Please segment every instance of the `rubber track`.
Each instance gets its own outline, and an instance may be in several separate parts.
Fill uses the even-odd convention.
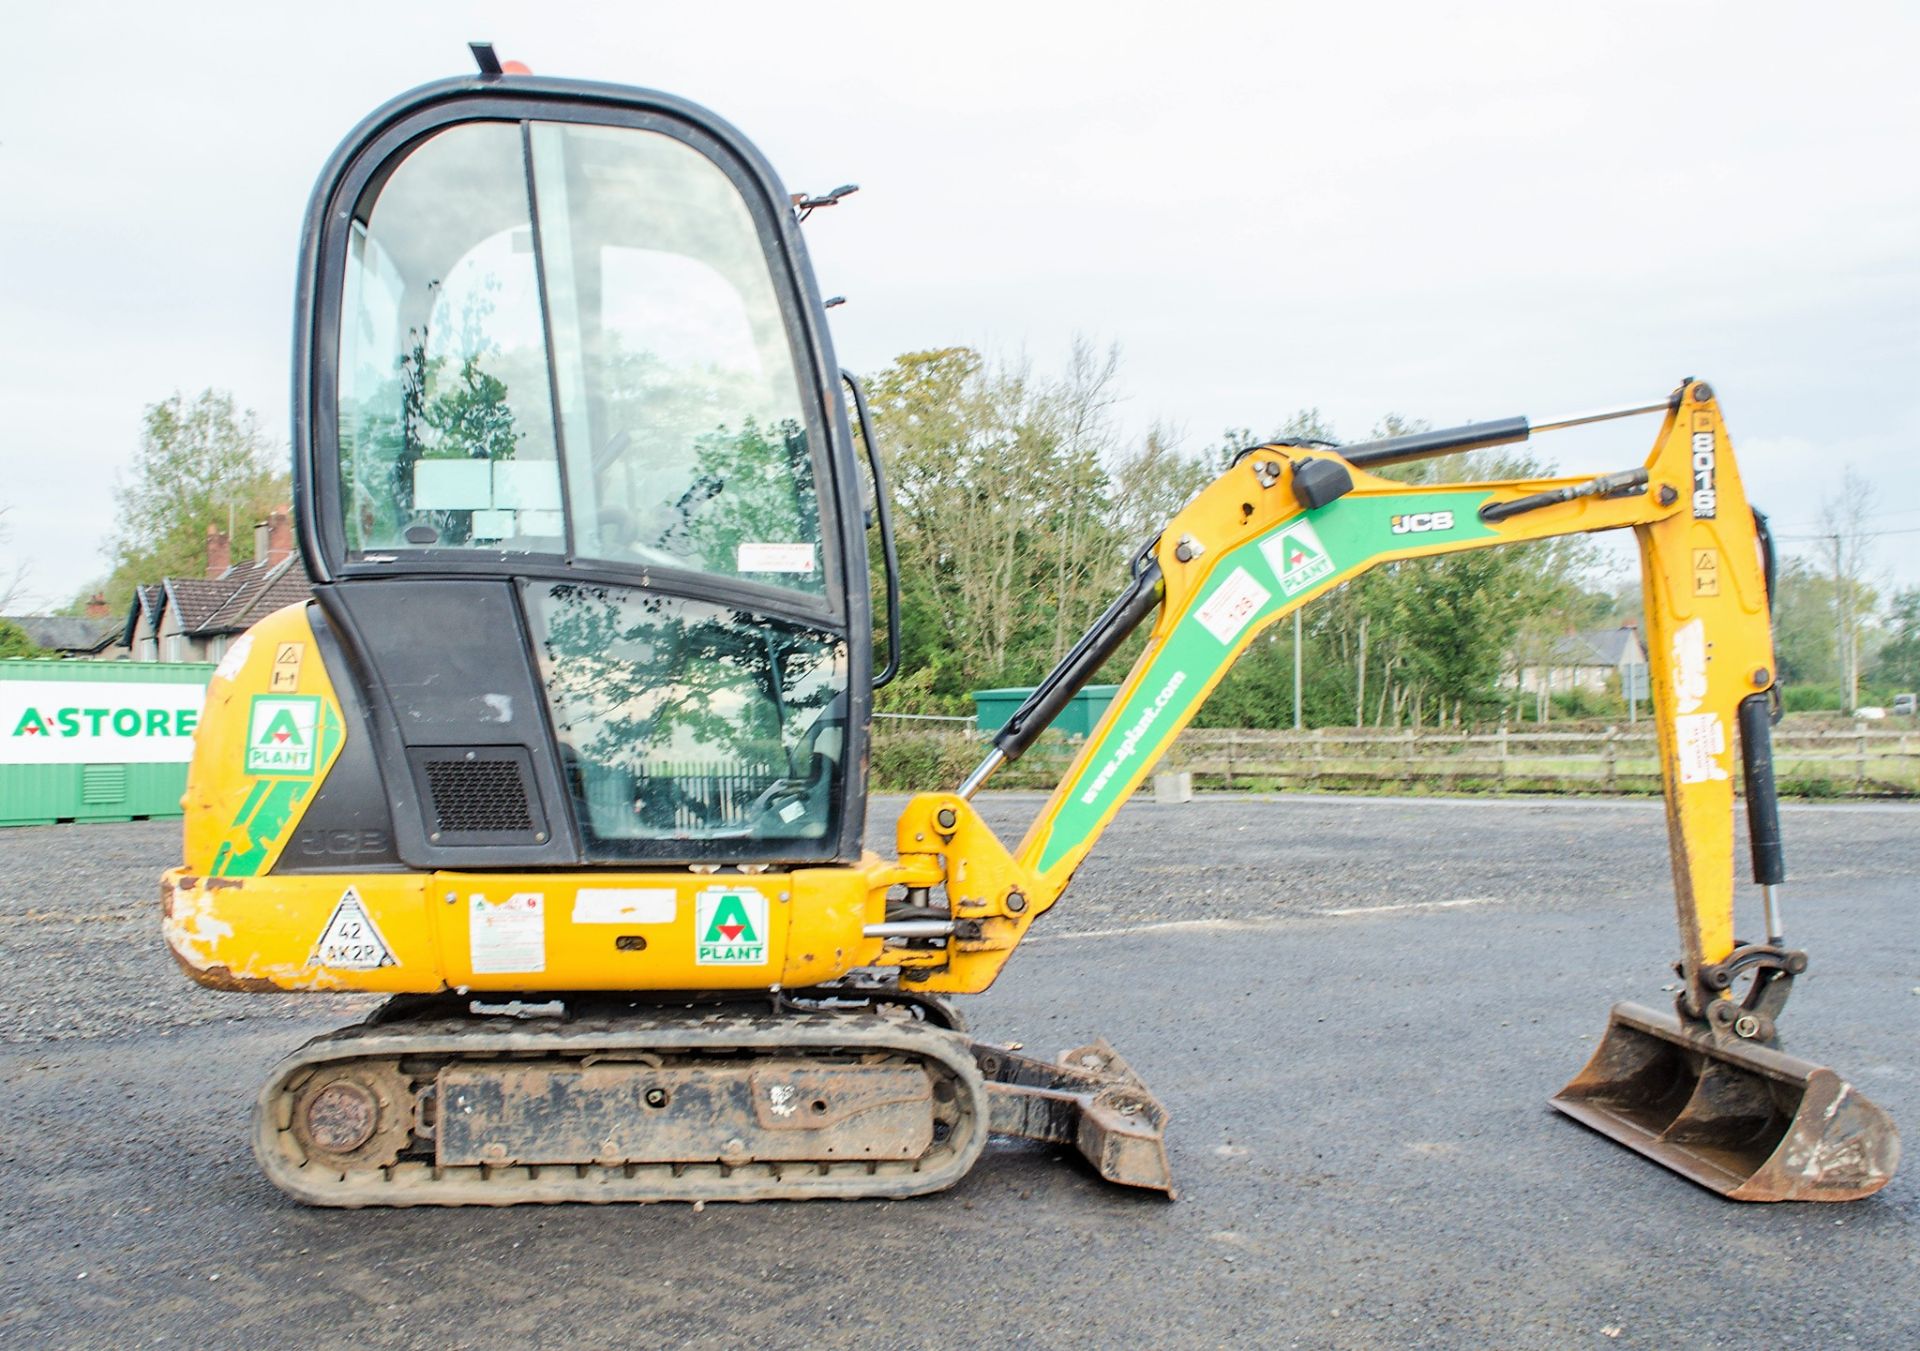
[[[894,1020],[865,1012],[776,1014],[705,1010],[638,1010],[566,1021],[432,1016],[369,1021],[315,1038],[280,1064],[255,1101],[253,1151],[271,1182],[305,1204],[335,1207],[811,1199],[900,1198],[941,1190],[965,1177],[987,1142],[990,1110],[984,1085],[964,1035],[918,1022]],[[710,1054],[821,1055],[833,1053],[889,1053],[920,1065],[953,1085],[956,1116],[947,1135],[916,1160],[852,1160],[803,1163],[569,1165],[436,1167],[431,1161],[403,1158],[391,1165],[342,1171],[309,1159],[289,1128],[292,1093],[310,1069],[349,1062],[383,1061],[424,1085],[445,1065],[467,1062],[484,1065],[505,1055],[520,1063],[577,1062],[581,1057],[614,1051],[697,1057]],[[413,1144],[431,1152],[432,1142],[416,1135]]]

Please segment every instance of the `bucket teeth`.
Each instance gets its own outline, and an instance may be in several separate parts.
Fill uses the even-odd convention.
[[[1890,1181],[1899,1160],[1899,1139],[1889,1116],[1833,1071],[1763,1045],[1716,1042],[1707,1031],[1634,1004],[1614,1007],[1606,1034],[1585,1067],[1551,1102],[1557,1110],[1723,1196],[1741,1201],[1852,1200],[1872,1194]]]

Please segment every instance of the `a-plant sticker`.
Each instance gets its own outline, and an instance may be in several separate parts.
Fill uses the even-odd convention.
[[[696,895],[696,965],[763,965],[768,959],[767,933],[769,905],[765,895],[752,890],[728,887],[712,887]]]
[[[1302,520],[1285,525],[1273,536],[1261,542],[1261,549],[1272,567],[1279,585],[1287,597],[1297,596],[1335,573],[1334,565],[1312,524]]]
[[[267,696],[254,696],[251,704],[245,762],[245,772],[256,775],[309,776],[314,772],[320,700],[317,696]]]

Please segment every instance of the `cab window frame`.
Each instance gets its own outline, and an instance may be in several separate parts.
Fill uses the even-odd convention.
[[[597,99],[574,86],[513,98],[496,91],[465,91],[401,112],[373,134],[356,139],[310,214],[305,302],[296,373],[296,452],[296,489],[306,503],[301,538],[317,581],[429,575],[520,577],[638,586],[688,598],[721,601],[850,633],[855,588],[864,592],[866,579],[851,575],[844,543],[846,522],[860,520],[858,483],[836,451],[843,414],[821,391],[837,391],[837,376],[816,328],[818,304],[797,238],[781,228],[779,213],[792,210],[760,168],[719,135],[666,107],[637,106],[630,100]],[[528,123],[566,123],[661,133],[685,144],[719,168],[741,195],[766,258],[792,360],[820,518],[821,590],[812,592],[703,571],[577,555],[570,519],[562,553],[506,551],[470,546],[350,552],[344,531],[339,434],[339,359],[347,260],[353,226],[403,160],[441,131],[472,122],[513,124],[519,133],[528,202],[537,202],[527,141]],[[556,408],[555,425],[564,501],[566,450]],[[557,387],[550,334],[547,341],[548,397]],[[543,327],[546,323],[546,281],[539,277]]]

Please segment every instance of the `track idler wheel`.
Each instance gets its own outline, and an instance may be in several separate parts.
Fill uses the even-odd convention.
[[[1871,1195],[1891,1180],[1899,1158],[1899,1140],[1890,1117],[1834,1071],[1764,1045],[1716,1036],[1703,1026],[1625,1002],[1614,1007],[1607,1031],[1585,1068],[1550,1101],[1556,1109],[1604,1135],[1730,1199],[1746,1201],[1846,1201]]]
[[[334,1172],[379,1169],[395,1163],[415,1128],[414,1096],[408,1083],[392,1067],[376,1064],[321,1066],[289,1095],[287,1131],[304,1152],[309,1164]]]

